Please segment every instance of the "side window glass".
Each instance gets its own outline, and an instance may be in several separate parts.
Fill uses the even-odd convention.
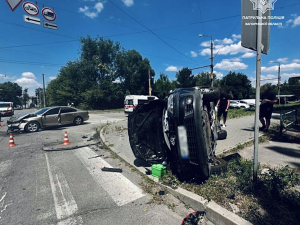
[[[59,113],[59,109],[61,108],[55,108],[50,110],[44,115],[57,115]]]

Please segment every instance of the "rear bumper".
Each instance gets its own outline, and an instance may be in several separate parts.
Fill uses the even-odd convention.
[[[10,112],[5,111],[1,111],[3,112],[0,112],[0,116],[11,116],[15,113],[12,111],[8,111]]]

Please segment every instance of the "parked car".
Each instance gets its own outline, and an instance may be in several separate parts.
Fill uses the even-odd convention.
[[[247,103],[242,103],[241,101],[237,100],[230,100],[230,108],[234,108],[232,109],[236,108],[238,109],[245,108],[243,109],[247,108],[251,108],[250,107]]]
[[[128,116],[128,131],[131,148],[136,158],[143,160],[151,164],[161,163],[165,165],[169,164],[174,173],[176,173],[180,179],[186,180],[195,179],[199,180],[206,179],[216,170],[226,168],[226,163],[222,160],[215,157],[215,152],[218,138],[223,139],[227,136],[226,131],[222,130],[216,118],[215,105],[220,95],[219,89],[213,88],[204,88],[197,87],[193,88],[184,88],[175,90],[164,100],[156,100],[137,106],[136,110]]]
[[[3,116],[9,116],[14,115],[14,107],[13,102],[0,102],[0,117]]]
[[[7,122],[8,132],[12,131],[16,131],[37,132],[41,128],[51,127],[56,126],[71,124],[77,125],[81,125],[85,121],[89,120],[89,115],[88,111],[80,110],[72,107],[60,106],[55,107],[49,107],[43,108],[33,113],[24,113],[12,116]]]
[[[251,107],[255,107],[255,101],[257,100],[253,99],[243,99],[242,98],[241,103],[245,103],[249,105]]]

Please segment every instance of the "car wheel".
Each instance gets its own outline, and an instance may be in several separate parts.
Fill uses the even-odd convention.
[[[32,133],[33,132],[37,132],[39,130],[40,126],[40,124],[38,122],[32,121],[28,123],[25,127],[25,131],[28,132]]]
[[[74,125],[80,125],[84,122],[83,121],[82,117],[76,117],[74,120]]]
[[[213,163],[211,165],[211,174],[218,174],[218,175],[227,171],[227,162],[224,160],[220,158],[215,157],[213,160]]]
[[[220,96],[220,93],[219,88],[215,88],[211,87],[212,88],[206,87],[200,87],[201,92],[203,95],[203,101],[207,101],[211,102],[219,100]]]

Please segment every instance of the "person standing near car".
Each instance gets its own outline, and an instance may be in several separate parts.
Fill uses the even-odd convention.
[[[267,84],[264,88],[264,91],[262,95],[261,95],[260,114],[260,122],[262,123],[262,127],[258,130],[268,132],[270,126],[271,116],[272,118],[273,106],[276,102],[277,103],[276,95],[275,94],[271,92],[270,88]]]
[[[218,107],[218,111],[217,115],[219,123],[220,122],[221,118],[222,115],[223,117],[223,126],[225,129],[226,125],[227,116],[230,104],[230,97],[225,89],[221,89],[220,98],[218,101],[216,106]]]

